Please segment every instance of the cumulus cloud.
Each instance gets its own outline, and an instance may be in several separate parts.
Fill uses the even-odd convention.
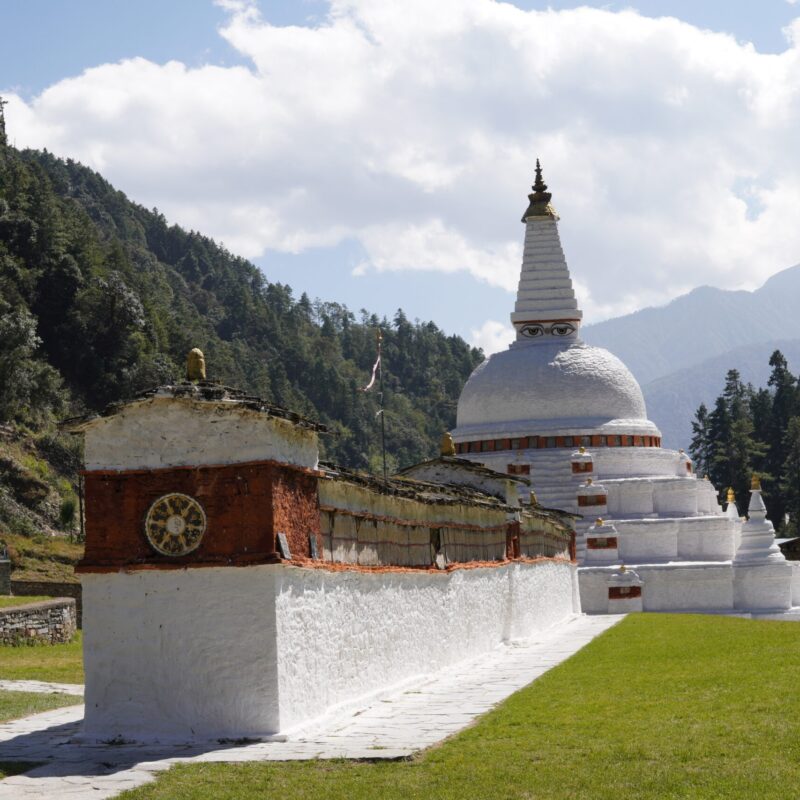
[[[471,330],[470,342],[473,346],[482,348],[486,356],[506,349],[516,339],[516,332],[510,324],[494,320],[486,320],[480,327]]]
[[[800,19],[788,27],[786,51],[767,56],[727,35],[698,29],[675,19],[587,8],[527,12],[493,0],[331,0],[327,18],[308,27],[272,25],[254,1],[218,0],[229,16],[220,33],[248,62],[248,66],[191,68],[179,62],[156,64],[140,58],[102,65],[57,83],[29,101],[12,94],[6,114],[10,134],[19,146],[44,147],[95,167],[140,203],[157,206],[173,220],[217,237],[242,255],[254,257],[268,250],[298,252],[351,239],[361,243],[365,257],[356,270],[435,270],[514,290],[519,266],[522,213],[535,157],[540,156],[562,220],[561,231],[587,322],[664,300],[701,283],[752,288],[774,272],[800,261],[800,227],[795,223],[800,193],[800,152],[794,143],[800,124]],[[499,332],[487,322],[474,336],[487,343]]]

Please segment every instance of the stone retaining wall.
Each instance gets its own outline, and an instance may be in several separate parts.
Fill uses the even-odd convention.
[[[8,645],[25,644],[35,642],[54,644],[69,642],[77,631],[76,602],[71,598],[57,598],[49,601],[41,601],[19,606],[0,609],[0,643]]]
[[[75,599],[77,624],[79,628],[82,627],[82,588],[80,583],[60,583],[41,581],[18,580],[12,579],[10,583],[10,594],[17,596],[45,596],[63,598],[67,597]]]

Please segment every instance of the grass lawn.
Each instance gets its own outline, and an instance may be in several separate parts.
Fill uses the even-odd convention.
[[[0,680],[36,680],[67,683],[83,683],[84,679],[82,657],[82,635],[80,630],[71,643],[53,645],[45,644],[12,646],[0,645]]]
[[[27,762],[0,762],[0,781],[4,778],[23,773],[29,771],[38,765],[37,763]]]
[[[63,695],[12,691],[0,691],[0,723],[37,713],[66,706],[80,704],[83,700],[79,697]]]
[[[52,597],[46,596],[16,596],[0,595],[0,608],[4,608],[24,605],[41,601],[54,599]]]
[[[378,763],[328,762],[180,765],[161,776],[155,783],[120,795],[127,800],[245,800],[268,797],[336,800],[428,798],[506,800],[660,798],[786,798],[800,796],[800,701],[796,698],[800,666],[800,624],[704,616],[634,614],[457,736],[408,762]]]

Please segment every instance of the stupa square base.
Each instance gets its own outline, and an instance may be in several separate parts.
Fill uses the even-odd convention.
[[[734,605],[736,609],[779,611],[792,608],[792,584],[793,570],[791,565],[783,560],[774,563],[754,564],[733,564],[734,582]]]

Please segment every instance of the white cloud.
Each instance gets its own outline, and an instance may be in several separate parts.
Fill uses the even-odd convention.
[[[487,357],[492,354],[506,349],[517,338],[512,325],[494,320],[486,320],[480,327],[471,330],[470,342],[472,346],[482,348]]]
[[[529,12],[491,0],[332,0],[328,18],[314,27],[270,26],[254,1],[217,0],[230,16],[220,34],[253,66],[191,68],[178,62],[158,64],[139,58],[101,65],[54,85],[27,103],[12,93],[6,115],[10,136],[21,146],[43,147],[92,165],[133,198],[254,258],[268,248],[293,253],[350,239],[360,242],[366,255],[358,270],[435,270],[452,274],[455,298],[459,273],[514,291],[519,262],[523,211],[534,159],[539,154],[562,219],[562,236],[588,322],[660,301],[701,283],[751,288],[776,271],[800,261],[800,227],[795,223],[800,193],[800,152],[794,143],[800,124],[800,19],[787,28],[787,49],[781,55],[765,55],[727,35],[700,30],[675,19],[593,9]]]

